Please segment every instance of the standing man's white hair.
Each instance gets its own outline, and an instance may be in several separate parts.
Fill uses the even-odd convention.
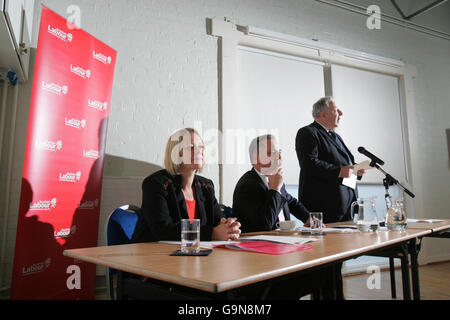
[[[320,98],[317,102],[316,101],[313,105],[312,116],[315,118],[319,118],[320,116],[320,112],[324,112],[329,106],[329,102],[332,101],[334,101],[333,98],[334,97],[328,96]]]

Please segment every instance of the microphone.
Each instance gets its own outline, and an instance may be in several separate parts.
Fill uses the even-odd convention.
[[[371,162],[378,163],[380,165],[384,165],[384,161],[383,161],[365,149],[364,147],[360,146],[358,149],[358,153],[359,151],[362,155],[363,154],[368,157],[373,161]]]

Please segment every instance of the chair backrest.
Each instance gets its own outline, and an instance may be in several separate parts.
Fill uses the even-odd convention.
[[[106,229],[106,241],[108,246],[112,245],[116,245],[125,244],[131,243],[131,239],[135,229],[138,219],[140,211],[140,208],[133,205],[124,205],[114,210],[109,216],[107,220]]]
[[[227,206],[223,204],[219,204],[219,206],[221,209],[222,214],[227,218],[232,217],[232,207]]]
[[[125,205],[116,209],[108,216],[105,229],[105,233],[106,241],[108,246],[114,245],[127,244],[131,243],[131,241],[140,213],[140,208],[133,205]],[[114,299],[113,280],[113,276],[117,271],[111,268],[107,268],[106,273],[106,278],[108,295],[110,299]]]

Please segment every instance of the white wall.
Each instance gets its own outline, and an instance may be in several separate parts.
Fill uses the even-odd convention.
[[[304,38],[315,39],[353,49],[401,60],[417,67],[418,74],[414,88],[416,114],[406,115],[416,119],[418,145],[411,159],[417,163],[422,176],[421,196],[426,210],[422,216],[450,218],[450,171],[445,132],[450,125],[450,94],[449,65],[450,42],[445,40],[383,22],[380,30],[367,30],[366,17],[316,1],[308,0],[128,0],[46,0],[36,2],[33,40],[36,45],[41,2],[64,17],[68,5],[78,5],[81,10],[81,27],[117,50],[118,55],[112,97],[106,149],[107,156],[102,198],[101,227],[110,210],[130,198],[123,197],[122,185],[136,190],[134,201],[139,201],[140,178],[150,173],[163,163],[164,146],[170,132],[180,127],[193,126],[196,120],[202,121],[203,129],[217,128],[219,119],[218,104],[218,40],[207,34],[205,18],[226,18],[237,24],[254,26]],[[21,89],[16,149],[14,179],[20,181],[26,130],[30,82]],[[8,281],[11,273],[17,216],[18,196],[12,196],[8,227],[8,248],[6,276]],[[426,240],[426,254],[429,260],[450,258],[448,240]],[[212,165],[204,173],[219,187],[219,171],[217,165]],[[436,23],[441,27],[448,27],[448,9]],[[391,4],[388,0],[379,1],[382,10]],[[14,183],[13,195],[20,192],[20,184]],[[424,14],[419,20],[426,23],[428,18]],[[120,185],[117,175],[125,182]]]

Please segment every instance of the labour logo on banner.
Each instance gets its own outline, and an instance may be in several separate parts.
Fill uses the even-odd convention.
[[[39,200],[33,203],[30,203],[29,211],[49,211],[52,209],[56,208],[57,202],[57,198],[53,198],[50,200]]]
[[[86,127],[86,120],[84,119],[78,119],[65,117],[64,120],[64,124],[67,126],[72,127],[77,129],[81,129]]]
[[[107,110],[108,104],[106,101],[100,101],[92,99],[88,99],[87,106],[94,109],[101,111],[105,111]]]
[[[95,59],[105,64],[111,64],[112,59],[111,56],[106,56],[101,53],[97,52],[96,53],[94,49],[92,56]]]
[[[42,87],[42,89],[48,92],[58,95],[66,95],[68,92],[68,86],[66,85],[56,84],[52,82],[41,81]]]
[[[35,141],[35,145],[36,149],[43,150],[51,151],[54,152],[58,151],[62,149],[63,144],[62,140],[46,140],[36,139]]]
[[[64,42],[72,42],[73,38],[73,34],[69,32],[66,32],[56,27],[53,27],[49,24],[47,29],[48,33],[56,37]]]
[[[89,78],[90,78],[91,74],[91,71],[88,69],[84,69],[78,66],[73,66],[71,63],[70,67],[70,71],[75,74],[84,79]]]

